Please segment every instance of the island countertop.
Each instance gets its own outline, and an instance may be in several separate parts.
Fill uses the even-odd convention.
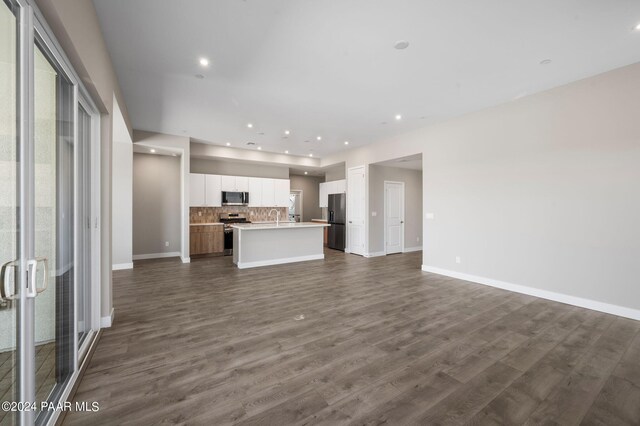
[[[235,224],[231,225],[232,228],[240,230],[253,230],[276,229],[288,229],[311,228],[321,228],[331,226],[325,223],[311,222],[281,222],[277,225],[274,221],[270,223],[259,223],[239,224]]]
[[[324,259],[323,237],[324,231],[329,224],[305,222],[282,222],[278,224],[274,223],[241,223],[233,224],[233,261],[239,269],[306,261]]]

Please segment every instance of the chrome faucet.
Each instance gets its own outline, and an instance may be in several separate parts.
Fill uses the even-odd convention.
[[[276,209],[271,209],[268,214],[269,217],[273,211],[277,212],[276,213],[276,225],[279,226],[279,221],[280,211]]]

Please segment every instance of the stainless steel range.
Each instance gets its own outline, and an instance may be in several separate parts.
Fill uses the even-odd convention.
[[[237,213],[221,213],[219,218],[220,222],[224,224],[224,255],[233,255],[233,230],[231,227],[232,224],[239,223],[251,223],[243,214]]]

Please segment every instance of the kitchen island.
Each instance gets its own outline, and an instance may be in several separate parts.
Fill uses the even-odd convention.
[[[324,230],[329,224],[306,222],[282,222],[280,223],[264,223],[236,224],[232,225],[233,231],[233,261],[240,269],[321,259],[324,259],[323,244],[323,238]]]

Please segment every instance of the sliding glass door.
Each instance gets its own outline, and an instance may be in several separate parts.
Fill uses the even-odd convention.
[[[18,306],[19,302],[16,292],[20,263],[18,194],[20,189],[18,161],[17,96],[18,92],[17,71],[18,31],[17,9],[4,2],[0,2],[0,264],[2,265],[0,275],[0,401],[14,402],[19,401],[17,383],[19,377],[17,348],[18,344]],[[17,419],[16,413],[0,410],[0,424],[15,424]]]
[[[74,187],[75,160],[74,95],[73,85],[58,67],[51,54],[38,43],[34,47],[34,182],[34,250],[36,266],[33,273],[36,283],[35,312],[35,394],[37,406],[42,407],[42,403],[56,398],[73,371],[73,328],[74,324],[73,307],[75,268],[74,204],[75,200]]]
[[[92,222],[91,218],[92,202],[92,184],[91,155],[92,119],[85,106],[79,104],[77,118],[77,136],[78,180],[79,201],[78,210],[78,234],[76,238],[79,248],[77,255],[79,260],[77,267],[78,282],[86,285],[77,285],[76,299],[77,327],[76,332],[80,354],[84,357],[87,340],[92,331],[92,310],[93,290],[91,286],[87,284],[92,282],[92,270],[91,265],[93,256],[92,243]]]
[[[48,35],[43,23],[38,21],[28,0],[0,0],[0,364],[0,403],[10,403],[0,409],[0,425],[25,424],[45,424],[57,413],[46,408],[64,398],[77,374],[80,348],[85,352],[98,327],[94,308],[98,306],[95,268],[99,261],[92,255],[97,236],[97,192],[93,186],[96,174],[90,165],[96,163],[91,146],[96,142],[92,132],[97,122],[97,112],[86,95],[80,93],[81,88],[66,59]]]

